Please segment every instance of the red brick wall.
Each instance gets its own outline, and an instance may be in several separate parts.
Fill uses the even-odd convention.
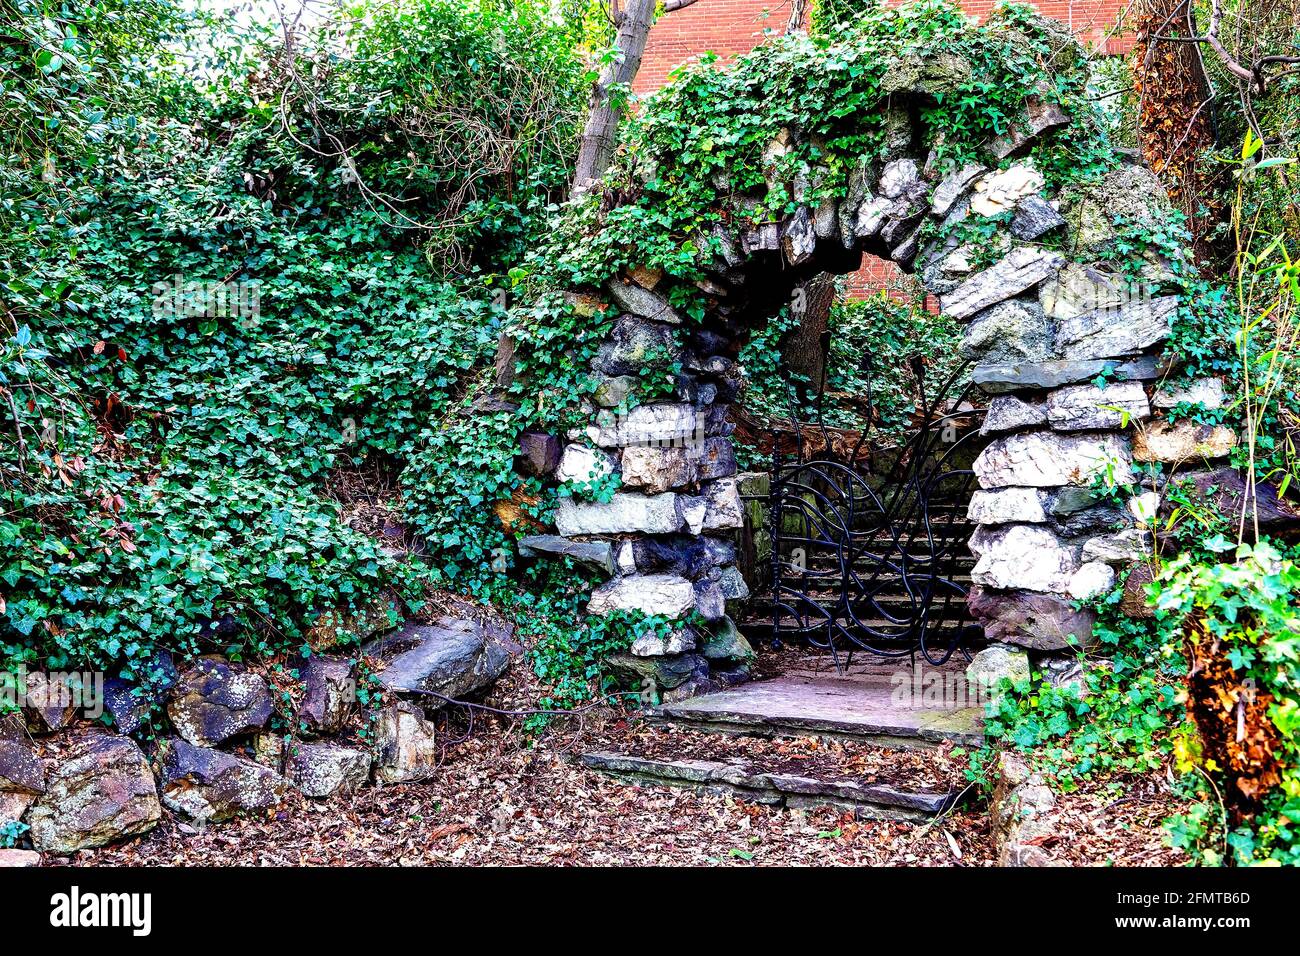
[[[643,95],[663,86],[672,70],[709,50],[726,59],[748,52],[763,41],[766,32],[783,33],[790,13],[790,0],[699,0],[691,6],[660,17],[652,28],[633,91]],[[1131,0],[1028,0],[1040,12],[1068,24],[1088,46],[1109,53],[1127,52],[1132,43],[1121,28]],[[872,258],[865,259],[861,271],[847,278],[847,293],[854,297],[866,297],[900,274],[892,263]],[[962,0],[963,10],[980,19],[988,15],[996,4],[995,0]]]
[[[766,30],[783,34],[790,10],[790,0],[699,0],[691,6],[662,16],[653,26],[633,90],[639,94],[651,92],[664,84],[670,71],[709,50],[726,59],[748,51],[762,42]],[[1086,44],[1110,52],[1124,52],[1132,44],[1127,38],[1110,36],[1129,8],[1131,0],[1029,0],[1029,4],[1047,15],[1070,25]],[[981,20],[995,7],[995,0],[963,0],[962,8]]]

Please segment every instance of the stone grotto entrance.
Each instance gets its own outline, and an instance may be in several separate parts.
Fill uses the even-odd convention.
[[[520,456],[540,482],[617,487],[609,494],[559,496],[553,532],[522,540],[521,553],[566,555],[600,567],[605,580],[590,593],[588,614],[638,613],[677,623],[639,635],[613,665],[675,712],[708,710],[710,723],[747,713],[734,697],[751,675],[752,649],[743,631],[765,615],[776,634],[800,633],[829,651],[865,650],[891,667],[961,668],[961,638],[979,629],[1019,666],[1056,667],[1090,646],[1095,615],[1082,603],[1112,589],[1118,574],[1149,556],[1159,487],[1134,462],[1160,462],[1163,446],[1143,438],[1164,401],[1154,386],[1165,370],[1159,356],[1179,304],[1169,263],[1148,250],[1117,260],[1122,229],[1158,230],[1170,215],[1166,196],[1152,173],[1111,153],[1075,180],[1063,167],[1061,143],[1096,137],[1095,121],[1078,99],[1063,104],[1058,83],[1029,86],[1001,132],[969,144],[953,162],[953,133],[930,120],[937,105],[973,82],[970,64],[946,52],[909,51],[898,70],[884,70],[879,101],[867,111],[830,119],[789,111],[743,170],[682,166],[665,146],[628,159],[605,188],[571,210],[581,248],[602,250],[598,268],[575,253],[539,301],[519,311],[601,328],[599,345],[580,352],[592,388],[580,394],[576,419],[525,438],[548,453]],[[971,367],[970,407],[923,416],[930,433],[893,468],[864,473],[859,464],[800,458],[773,463],[771,496],[777,527],[769,612],[739,617],[756,598],[745,575],[746,477],[737,469],[734,408],[747,381],[740,348],[802,284],[818,275],[856,272],[865,254],[894,262],[965,329],[959,352]],[[991,24],[1014,60],[1081,63],[1066,37]],[[629,238],[618,222],[655,222],[656,205],[691,196],[691,236]],[[531,347],[544,368],[556,346],[547,328],[530,337],[524,324],[518,342],[525,377]],[[895,715],[874,722],[917,737],[936,725],[925,714]],[[968,460],[941,441],[951,411],[971,435]],[[878,686],[856,709],[880,717]],[[761,718],[783,724],[814,719],[784,712]],[[833,144],[865,141],[872,145],[848,155]],[[780,58],[736,69],[784,69]],[[806,76],[787,77],[795,100]]]

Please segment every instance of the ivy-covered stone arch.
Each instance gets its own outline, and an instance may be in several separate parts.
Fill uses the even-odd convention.
[[[523,282],[529,295],[515,315],[516,393],[536,397],[534,427],[526,436],[522,467],[536,479],[563,488],[554,512],[554,533],[526,537],[521,551],[564,553],[604,569],[587,610],[654,615],[683,623],[643,633],[631,651],[662,684],[727,680],[737,655],[725,606],[745,594],[731,537],[743,521],[728,411],[745,384],[735,356],[748,335],[813,274],[852,272],[869,253],[913,272],[946,313],[967,324],[962,348],[990,402],[985,429],[992,440],[975,464],[980,487],[971,503],[976,586],[968,603],[991,637],[1049,653],[1090,638],[1091,616],[1076,603],[1112,588],[1117,571],[1147,552],[1156,500],[1141,484],[1133,460],[1165,454],[1133,429],[1150,419],[1162,348],[1178,309],[1168,262],[1123,241],[1135,229],[1159,230],[1169,217],[1166,198],[1153,175],[1112,152],[1086,93],[1085,55],[1064,30],[1022,8],[1006,8],[978,27],[949,5],[927,3],[871,15],[824,38],[783,38],[725,68],[692,69],[646,106],[605,185],[564,210],[551,244]]]

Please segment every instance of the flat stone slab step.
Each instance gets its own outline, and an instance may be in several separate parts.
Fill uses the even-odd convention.
[[[812,808],[829,805],[849,808],[865,819],[910,820],[928,820],[951,806],[955,798],[954,791],[935,792],[911,791],[887,784],[856,781],[850,778],[828,779],[763,769],[760,764],[742,760],[725,761],[697,759],[670,760],[599,751],[582,754],[582,765],[630,782],[684,787],[717,793],[724,793],[763,804],[793,808]]]
[[[660,706],[655,712],[656,717],[700,729],[768,736],[820,734],[858,738],[890,746],[932,746],[947,741],[976,747],[982,743],[983,708],[959,699],[966,686],[958,668],[927,668],[926,677],[949,675],[954,692],[952,706],[942,706],[926,701],[927,694],[918,694],[911,667],[900,661],[894,670],[882,668],[878,673],[853,678],[786,676],[744,684],[726,690]]]

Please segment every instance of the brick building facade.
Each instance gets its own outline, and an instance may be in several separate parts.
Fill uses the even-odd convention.
[[[633,89],[641,96],[662,87],[671,71],[709,50],[725,59],[747,52],[761,43],[768,32],[783,33],[790,14],[791,0],[699,0],[691,6],[660,17],[652,28]],[[1042,13],[1069,25],[1088,47],[1107,53],[1124,53],[1132,44],[1122,27],[1132,0],[1027,0]],[[848,293],[861,296],[880,288],[898,274],[894,264],[874,260],[864,261],[863,270],[848,279]],[[970,14],[982,18],[992,11],[996,0],[962,0],[961,7]]]

